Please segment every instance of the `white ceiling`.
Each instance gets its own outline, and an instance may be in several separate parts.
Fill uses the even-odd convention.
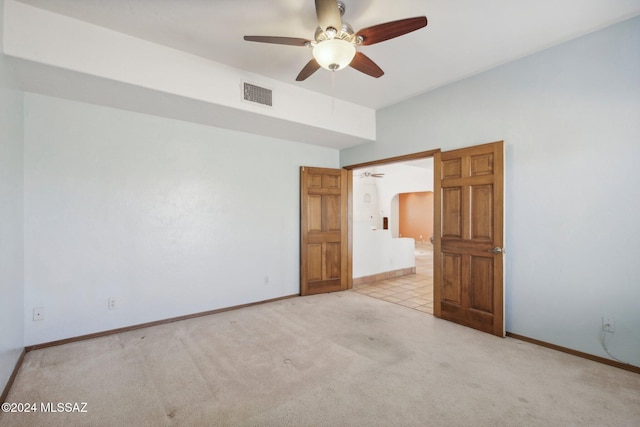
[[[347,10],[343,19],[351,24],[355,30],[384,22],[426,14],[429,21],[428,27],[398,38],[360,49],[387,73],[378,80],[351,69],[337,72],[333,82],[331,72],[320,70],[303,82],[295,82],[295,77],[312,56],[308,48],[245,42],[242,35],[265,35],[312,38],[316,25],[314,1],[307,0],[18,0],[25,3],[197,55],[234,67],[332,96],[367,107],[379,109],[435,88],[640,14],[640,0],[396,0],[392,2],[377,0],[344,0]]]

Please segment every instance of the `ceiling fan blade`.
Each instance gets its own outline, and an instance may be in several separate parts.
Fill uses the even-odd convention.
[[[351,67],[365,74],[369,75],[373,77],[378,78],[384,75],[384,71],[367,56],[360,52],[356,52],[356,54],[354,58],[349,65]]]
[[[336,0],[315,0],[315,4],[318,21],[318,25],[323,31],[330,27],[332,27],[339,32],[342,26],[340,10],[339,9]]]
[[[302,81],[306,79],[310,76],[316,71],[320,68],[320,66],[315,59],[312,58],[299,73],[296,79],[296,81]]]
[[[249,41],[267,43],[286,45],[297,46],[303,47],[308,46],[309,40],[300,38],[283,37],[271,36],[244,36],[244,40]]]
[[[422,28],[427,25],[427,19],[425,15],[420,17],[409,18],[376,25],[360,30],[355,36],[361,36],[363,39],[362,45],[370,45],[394,38]]]

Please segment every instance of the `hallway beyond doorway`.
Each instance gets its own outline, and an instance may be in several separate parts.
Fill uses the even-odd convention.
[[[423,242],[416,241],[415,248],[416,272],[417,273],[385,280],[354,286],[353,291],[375,298],[401,305],[420,311],[433,314],[433,245],[427,241]]]

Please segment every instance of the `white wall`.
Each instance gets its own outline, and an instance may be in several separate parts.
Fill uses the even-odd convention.
[[[378,198],[378,193],[377,178],[371,177],[360,177],[361,171],[357,170],[353,172],[353,186],[352,190],[353,204],[353,210],[352,214],[354,222],[359,222],[368,223],[370,230],[372,227],[381,228],[380,210],[380,206]]]
[[[393,237],[399,237],[399,205],[397,195],[401,193],[419,192],[426,191],[433,191],[433,168],[429,169],[422,167],[418,167],[402,164],[390,164],[380,166],[376,168],[377,171],[385,173],[385,178],[378,180],[378,191],[380,203],[380,209],[381,215],[389,217],[389,229]],[[425,240],[428,240],[429,236],[425,236]]]
[[[23,309],[24,282],[23,275],[23,217],[22,118],[22,94],[16,87],[11,70],[6,63],[4,55],[0,52],[0,393],[4,389],[24,346]],[[0,0],[0,45],[2,47],[3,1]]]
[[[341,163],[346,165],[437,148],[450,149],[504,139],[506,146],[506,325],[508,331],[603,357],[609,357],[599,345],[601,316],[614,316],[616,331],[608,346],[616,358],[640,366],[640,262],[640,226],[637,218],[640,211],[640,176],[638,169],[640,144],[640,17],[630,20],[439,89],[378,112],[378,141],[341,151]]]
[[[353,278],[359,278],[402,269],[415,267],[415,241],[411,238],[392,238],[391,234],[389,230],[372,230],[367,222],[354,222],[353,227],[353,251],[352,262]]]
[[[429,169],[428,166],[432,159],[422,161],[427,167],[419,167],[408,164],[390,164],[354,170],[353,193],[353,221],[367,221],[378,229],[382,229],[382,217],[387,216],[389,220],[389,229],[394,237],[398,237],[398,204],[396,199],[394,210],[394,197],[401,193],[428,191],[433,191],[433,168]],[[360,177],[363,172],[380,173],[386,175],[382,178],[368,177]],[[364,199],[365,194],[369,194],[369,202],[365,204]]]
[[[402,164],[390,164],[370,168],[356,169],[353,173],[353,277],[357,278],[394,270],[415,266],[415,241],[411,239],[398,239],[399,220],[398,193],[433,190],[433,170]],[[366,171],[385,174],[383,178],[367,177],[359,176]],[[383,230],[382,216],[389,217],[389,230]],[[365,194],[369,194],[369,202],[365,202]]]
[[[27,345],[299,293],[299,166],[338,167],[338,150],[302,144],[34,94],[25,93],[24,163],[25,257],[25,340]],[[31,321],[31,309],[37,306],[45,307],[45,321]],[[116,297],[117,309],[107,310],[107,300]]]

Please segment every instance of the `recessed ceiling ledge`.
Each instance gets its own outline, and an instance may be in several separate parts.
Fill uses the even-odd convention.
[[[191,107],[208,104],[224,109],[225,122],[214,125],[255,133],[254,118],[259,117],[263,125],[259,131],[262,135],[273,129],[272,136],[340,149],[375,140],[375,110],[237,69],[194,55],[11,0],[5,0],[4,51],[6,55],[76,73],[83,74],[193,100]],[[242,81],[273,89],[273,108],[242,102]],[[189,120],[183,112],[176,112],[180,119]],[[79,98],[68,93],[67,98]],[[30,81],[24,84],[29,91]],[[69,92],[74,89],[67,84]],[[32,89],[39,84],[31,84]],[[202,122],[201,118],[193,121]]]

